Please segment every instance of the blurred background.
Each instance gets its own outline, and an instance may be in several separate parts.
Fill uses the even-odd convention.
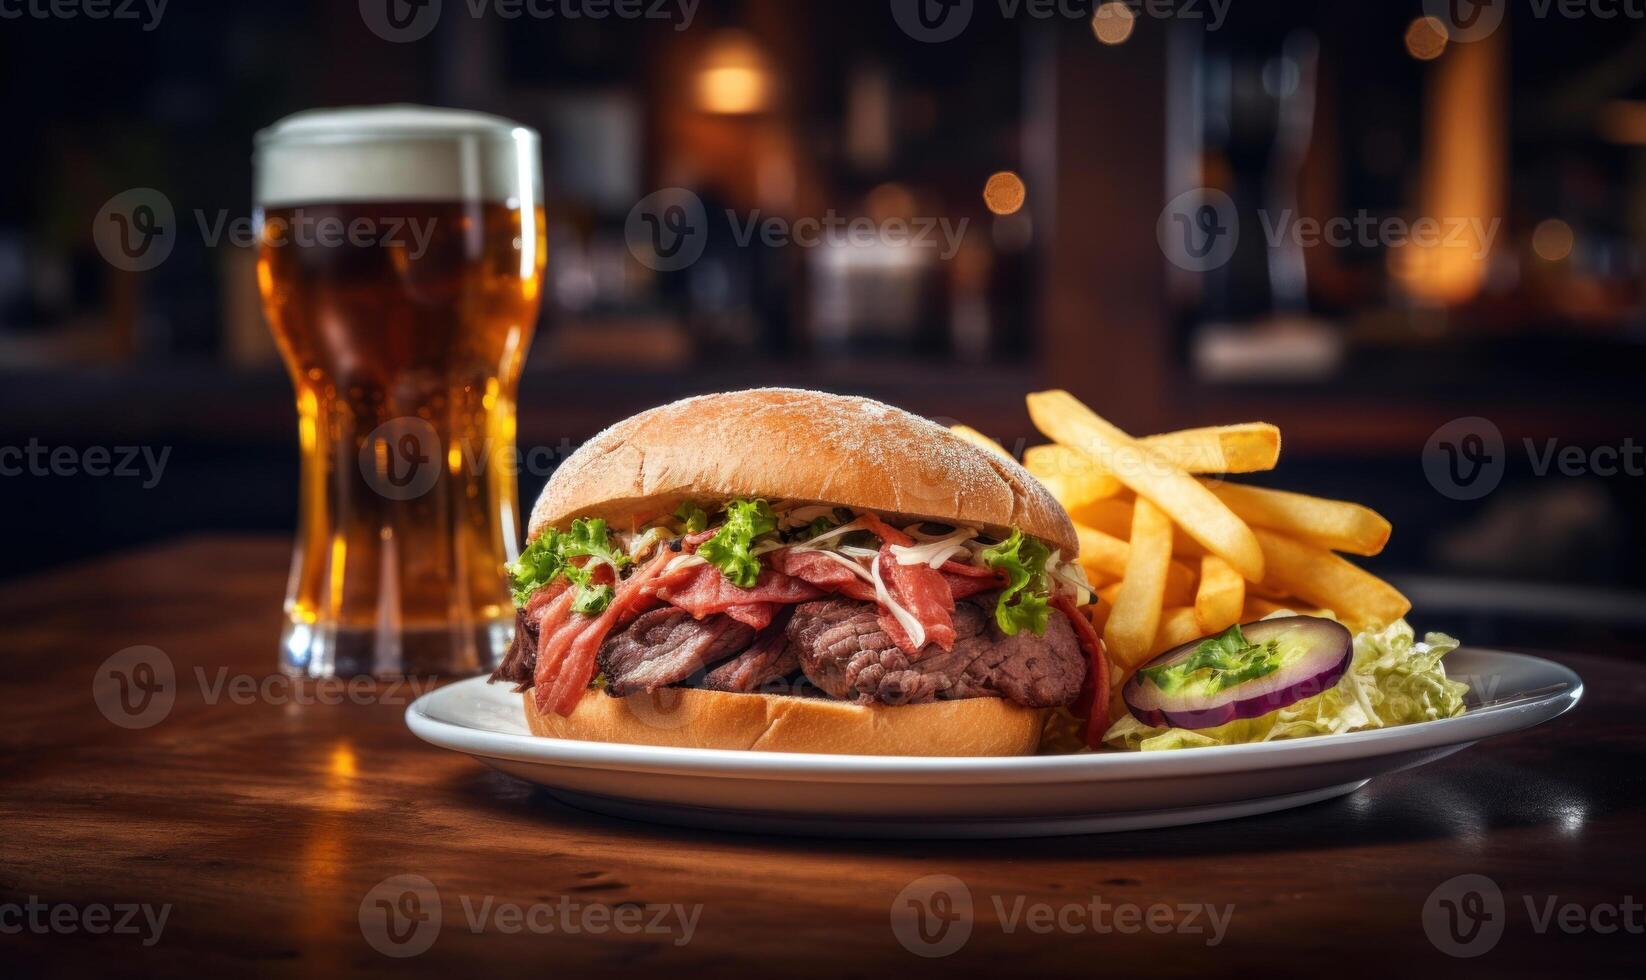
[[[1064,386],[1134,433],[1255,419],[1278,423],[1286,439],[1280,470],[1254,481],[1365,502],[1394,520],[1394,542],[1371,566],[1412,593],[1420,626],[1455,629],[1473,641],[1630,651],[1646,630],[1646,21],[1623,5],[1342,3],[1169,0],[1140,4],[1021,0],[474,0],[174,3],[99,18],[20,6],[0,20],[8,148],[0,157],[0,447],[49,452],[141,449],[132,477],[32,473],[0,452],[7,531],[0,578],[187,534],[227,530],[289,535],[296,523],[298,449],[291,389],[258,305],[250,223],[252,133],[301,108],[408,101],[498,112],[542,131],[550,248],[544,307],[520,392],[521,497],[532,500],[558,461],[604,424],[679,395],[770,383],[870,394],[944,421],[964,421],[1018,449],[1033,439],[1021,396],[1035,386]],[[92,230],[110,200],[140,187],[158,191],[175,211],[170,251],[158,266],[130,272],[102,254]],[[701,204],[709,227],[701,256],[681,268],[653,269],[631,249],[640,209],[670,187]]]

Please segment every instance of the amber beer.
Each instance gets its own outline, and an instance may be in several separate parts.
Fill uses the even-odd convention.
[[[546,250],[536,133],[494,117],[408,107],[299,114],[258,135],[259,281],[269,321],[294,381],[302,458],[299,527],[286,605],[281,667],[290,673],[312,676],[469,673],[491,669],[508,643],[513,617],[503,567],[516,552],[515,400],[518,377],[537,313]]]

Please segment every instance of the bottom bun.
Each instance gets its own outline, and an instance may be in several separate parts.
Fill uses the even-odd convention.
[[[538,712],[530,690],[523,695],[527,721],[534,735],[568,739],[678,747],[866,755],[949,756],[1020,756],[1037,751],[1044,713],[997,698],[980,698],[899,706],[865,706],[817,698],[666,688],[651,694],[616,698],[593,692],[582,698],[570,717]]]

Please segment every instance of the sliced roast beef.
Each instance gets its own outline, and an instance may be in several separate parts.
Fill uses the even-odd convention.
[[[607,694],[617,697],[649,692],[681,682],[748,647],[756,634],[752,628],[725,615],[712,615],[698,621],[685,611],[671,607],[663,607],[643,614],[625,629],[608,637],[599,650],[598,665],[607,678]]]
[[[700,617],[724,612],[758,630],[766,627],[780,607],[822,597],[823,591],[803,580],[789,576],[773,567],[763,568],[753,588],[742,588],[732,583],[714,565],[700,564],[682,573],[678,582],[672,581],[658,591],[658,596],[673,605]]]
[[[785,607],[769,627],[758,635],[752,645],[735,657],[709,672],[703,686],[711,690],[743,693],[755,692],[799,670],[798,657],[786,633],[786,625],[794,607]]]
[[[513,640],[501,663],[491,678],[492,682],[505,681],[515,684],[520,691],[530,686],[534,673],[539,635],[536,624],[524,610],[517,609],[517,621]]]
[[[1031,708],[1069,704],[1077,698],[1086,667],[1074,630],[1060,612],[1052,611],[1044,636],[1025,631],[1009,638],[1000,631],[983,607],[992,607],[992,593],[980,604],[958,603],[953,616],[956,638],[951,652],[929,643],[915,658],[905,653],[881,627],[879,611],[875,605],[844,599],[814,601],[797,606],[787,631],[806,676],[829,695],[862,703],[895,705],[977,697],[1002,697]]]

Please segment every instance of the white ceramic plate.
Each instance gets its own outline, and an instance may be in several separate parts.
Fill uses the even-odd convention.
[[[1043,836],[1162,827],[1240,817],[1298,806],[1353,792],[1377,775],[1423,765],[1491,736],[1522,730],[1555,718],[1578,703],[1582,680],[1567,668],[1535,657],[1462,647],[1446,657],[1448,673],[1471,684],[1470,710],[1460,717],[1394,728],[1286,741],[1149,753],[1115,753],[1017,758],[870,757],[670,748],[539,738],[528,733],[519,697],[508,687],[473,678],[426,694],[407,709],[407,724],[417,736],[548,788],[552,795],[579,808],[640,820],[712,828],[824,836],[956,838]]]

